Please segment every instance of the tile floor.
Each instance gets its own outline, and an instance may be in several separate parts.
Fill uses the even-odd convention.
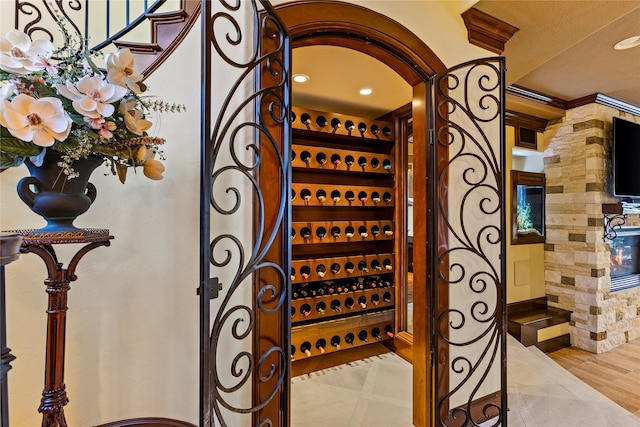
[[[382,355],[298,377],[292,378],[292,427],[318,427],[322,426],[343,427],[411,427],[411,365],[391,352]],[[508,341],[508,390],[509,404],[508,427],[640,427],[640,419],[582,382],[534,347],[526,348],[509,336]]]

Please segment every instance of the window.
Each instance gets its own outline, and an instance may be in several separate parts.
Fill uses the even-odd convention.
[[[541,173],[536,173],[511,170],[512,188],[512,216],[512,233],[511,244],[543,243],[545,240],[544,225],[545,221],[545,175]]]

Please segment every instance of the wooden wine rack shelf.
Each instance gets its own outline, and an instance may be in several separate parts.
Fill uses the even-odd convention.
[[[347,207],[393,207],[395,203],[393,195],[393,188],[381,187],[322,184],[298,183],[292,183],[292,206],[317,206],[334,207],[338,206]],[[326,200],[318,199],[318,191],[325,191]],[[332,196],[333,191],[340,192],[339,200],[335,201]],[[305,190],[310,192],[310,196],[308,200],[303,199],[303,194]],[[347,199],[347,193],[352,192],[355,199],[351,201]],[[380,197],[380,201],[374,201],[375,192]],[[360,199],[361,192],[367,198],[363,201]]]
[[[292,300],[292,315],[291,320],[293,323],[312,320],[324,320],[341,316],[350,315],[357,313],[364,313],[373,309],[389,308],[393,308],[395,301],[395,286],[371,289],[367,289],[335,294],[302,298]],[[331,304],[335,301],[339,302],[340,311],[334,311]],[[302,309],[306,304],[309,308],[309,314],[305,316]],[[365,308],[359,303],[363,297],[365,302]],[[323,312],[319,311],[318,307],[324,305]],[[349,299],[352,307],[348,308]]]
[[[331,243],[359,243],[367,241],[389,241],[394,239],[395,232],[394,225],[394,221],[347,221],[305,222],[292,222],[292,237],[291,241],[292,245],[324,244]],[[304,229],[310,230],[311,234],[309,238],[303,238],[302,233]],[[318,234],[322,227],[326,233],[325,237],[320,238]],[[339,229],[340,237],[334,237],[333,232],[334,228]],[[367,233],[366,238],[360,234],[361,227],[364,227]],[[353,233],[352,237],[347,237],[347,232],[350,228]],[[375,234],[376,228],[379,234]]]
[[[345,278],[350,278],[384,274],[394,272],[394,255],[391,253],[384,254],[356,255],[338,257],[297,260],[292,261],[292,283],[302,283]],[[323,265],[327,271],[324,276],[318,275],[316,271],[319,265]],[[332,273],[331,268],[332,264],[337,264],[341,267],[338,273]],[[352,273],[346,272],[346,267],[347,263],[353,263],[354,269]],[[357,265],[361,262],[366,263],[367,271],[360,271]],[[383,270],[375,270],[372,266],[372,261],[377,261]],[[306,279],[303,275],[304,267],[308,268],[310,272]]]
[[[388,175],[393,175],[395,167],[393,156],[381,154],[328,148],[293,144],[291,167],[309,170],[322,170],[334,172],[338,171],[358,173],[370,173]],[[326,162],[323,164],[317,160],[319,154],[324,154]],[[335,155],[339,156],[339,163],[336,165],[331,157]],[[303,155],[309,155],[309,163],[303,161]],[[349,165],[347,162],[348,157],[352,159],[353,164]],[[365,160],[366,166],[360,166],[361,160]]]
[[[389,142],[394,142],[394,128],[393,123],[375,120],[369,120],[354,116],[345,115],[336,113],[329,113],[298,107],[291,107],[295,118],[292,122],[292,128],[332,135],[337,135],[355,138],[366,139]],[[338,129],[334,129],[331,124],[332,119],[340,120],[341,125]],[[302,123],[302,116],[307,113],[310,117],[311,122],[307,124]],[[317,120],[320,117],[324,117],[327,124],[322,127],[318,125]],[[363,123],[366,127],[366,131],[361,133],[358,129]],[[349,131],[347,124],[349,121],[353,123],[354,129]],[[376,128],[380,131],[374,135],[373,131]]]
[[[379,328],[382,341],[393,337],[385,334],[385,328],[393,328],[394,318],[394,309],[364,315],[334,320],[313,324],[293,327],[291,340],[292,348],[292,360],[316,356],[334,352],[344,348],[351,348],[369,344],[381,340],[373,336],[373,328]],[[340,348],[331,345],[331,339],[334,335],[340,338]],[[310,355],[306,355],[301,348],[304,343],[310,343]],[[324,353],[315,346],[320,339],[325,340]],[[363,330],[367,332],[367,341],[362,341],[358,335]],[[349,344],[345,340],[346,334],[353,334],[353,344]]]

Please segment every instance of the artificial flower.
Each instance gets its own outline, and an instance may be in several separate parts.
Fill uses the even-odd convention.
[[[23,141],[32,142],[37,146],[46,147],[52,146],[56,141],[64,141],[70,133],[72,121],[65,112],[59,99],[51,97],[36,99],[24,94],[19,94],[11,101],[3,100],[0,104],[0,125],[5,126],[11,135]]]
[[[119,52],[107,54],[105,58],[105,62],[107,69],[107,81],[114,84],[127,88],[137,94],[143,93],[139,83],[142,79],[143,76],[134,72],[134,60],[133,56],[128,48],[126,48],[118,51]]]
[[[102,138],[107,139],[111,139],[113,136],[112,130],[113,132],[117,127],[117,126],[114,122],[110,121],[105,121],[101,126],[98,133]]]
[[[143,145],[139,149],[136,155],[138,161],[142,164],[143,168],[143,174],[147,177],[154,180],[162,180],[163,178],[162,173],[166,170],[163,164],[155,159],[155,151],[148,149]]]
[[[122,101],[119,106],[119,111],[123,118],[127,129],[133,133],[140,136],[153,125],[151,122],[143,118],[143,113],[135,109],[137,102],[136,98],[131,98],[124,101]]]
[[[5,37],[0,38],[0,69],[8,72],[25,75],[35,71],[43,70],[47,65],[44,65],[51,56],[54,50],[52,43],[48,40],[36,40],[32,41],[28,35],[21,31],[17,30],[10,30]]]
[[[111,116],[116,109],[111,103],[118,101],[126,95],[127,89],[123,87],[107,83],[101,76],[96,75],[94,76],[86,75],[79,80],[75,85],[71,82],[67,80],[66,85],[58,84],[56,86],[58,93],[67,98],[73,100],[72,105],[77,112],[86,117],[94,118]]]
[[[12,83],[8,83],[1,86],[0,87],[0,100],[5,100],[9,98],[13,95],[16,90],[16,86]]]

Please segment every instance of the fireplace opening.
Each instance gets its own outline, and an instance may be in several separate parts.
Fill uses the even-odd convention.
[[[610,269],[611,285],[611,291],[617,291],[634,287],[640,286],[640,227],[626,227],[617,233],[617,237],[610,241],[611,253]]]

